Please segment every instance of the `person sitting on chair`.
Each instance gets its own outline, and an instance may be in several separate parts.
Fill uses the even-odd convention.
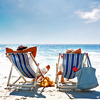
[[[61,80],[59,81],[64,82],[64,78],[61,74],[62,74],[63,71],[62,62],[61,65],[58,67],[59,69],[58,75],[61,75],[61,79]],[[68,49],[67,48],[66,53],[81,53],[81,49],[80,48],[74,51],[73,49]],[[63,60],[63,55],[61,54],[59,54],[61,57]],[[66,80],[69,81],[69,79]]]
[[[16,51],[15,51],[10,48],[6,47],[6,53],[26,53],[31,52],[34,58],[36,57],[37,47],[36,46],[32,47],[29,47],[29,48],[26,46],[21,45],[19,46],[18,47]],[[35,67],[33,61],[31,57],[29,57],[29,63],[32,68],[33,68],[34,72],[36,72],[36,68],[37,70],[36,65]],[[40,69],[43,74],[45,74],[49,71],[50,67],[50,65],[48,65],[45,67]],[[38,73],[38,76],[40,76],[40,73]]]

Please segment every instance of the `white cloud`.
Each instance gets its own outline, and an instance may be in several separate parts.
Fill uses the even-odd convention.
[[[74,12],[78,14],[80,18],[85,19],[86,19],[88,20],[84,23],[89,23],[98,21],[99,19],[100,21],[100,9],[93,9],[93,11],[91,12],[84,12],[80,11]]]

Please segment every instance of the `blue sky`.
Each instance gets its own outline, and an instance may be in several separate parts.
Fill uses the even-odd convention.
[[[0,44],[100,44],[100,0],[0,0]]]

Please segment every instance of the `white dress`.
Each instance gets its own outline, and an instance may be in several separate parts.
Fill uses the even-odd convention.
[[[29,63],[31,67],[34,71],[36,74],[37,67],[34,62],[32,58],[30,56],[29,59]],[[41,72],[44,74],[47,72],[47,68],[45,66],[44,68],[40,68]],[[41,75],[39,71],[38,70],[38,75],[36,76],[40,76]]]
[[[63,63],[61,63],[58,67],[59,71],[63,72]]]

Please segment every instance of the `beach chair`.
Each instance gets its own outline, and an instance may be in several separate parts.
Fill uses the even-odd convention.
[[[70,81],[71,78],[73,80],[76,76],[75,71],[73,69],[74,65],[78,70],[81,69],[83,66],[84,63],[84,67],[87,59],[87,54],[83,53],[79,54],[75,53],[64,53],[63,56],[62,63],[63,71],[62,76],[65,78],[70,80],[68,81],[60,82],[59,80],[58,71],[60,63],[60,62],[61,57],[59,53],[58,62],[56,65],[56,80],[55,78],[56,84],[56,88],[60,88],[58,89],[63,91],[67,89],[73,89],[73,90],[77,89],[77,81]]]
[[[12,64],[8,80],[7,85],[7,89],[11,88],[16,89],[24,89],[29,90],[35,88],[36,85],[39,81],[40,77],[44,78],[44,76],[41,71],[39,67],[39,65],[34,58],[32,54],[33,53],[6,53],[6,55]],[[12,76],[11,77],[12,73],[13,67],[16,69],[20,76],[17,80],[12,83],[12,84],[10,83]],[[30,65],[29,62],[28,56],[32,57],[33,60],[36,66],[34,66],[38,68],[37,69],[36,74]],[[37,75],[39,71],[40,73],[41,74],[39,78],[37,80]],[[33,78],[35,79],[34,83],[33,81],[29,81],[28,80],[29,77],[31,80],[33,80]],[[19,80],[21,80],[22,78],[23,82],[19,82]]]

